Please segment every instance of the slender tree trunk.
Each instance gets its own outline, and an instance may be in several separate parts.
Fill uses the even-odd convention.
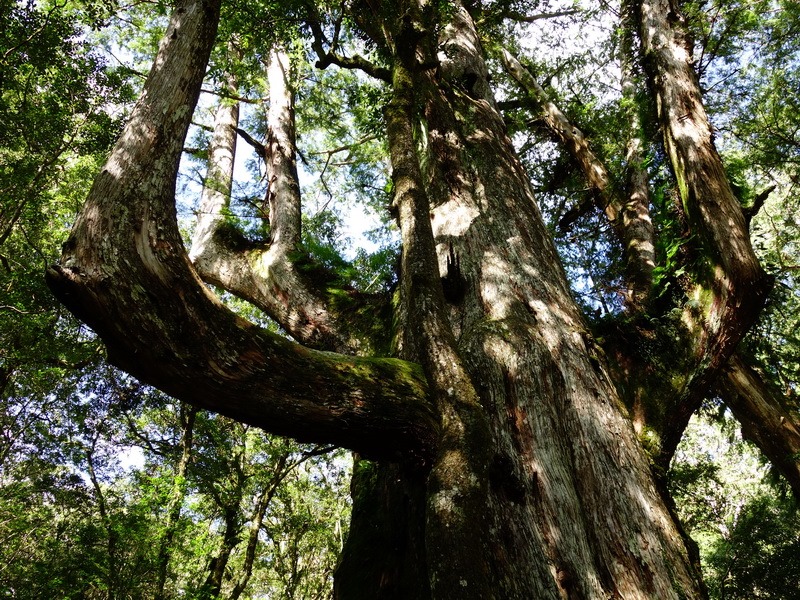
[[[650,215],[650,192],[647,172],[644,163],[643,150],[644,146],[643,131],[640,116],[640,102],[636,95],[642,81],[637,70],[639,54],[636,50],[635,19],[633,0],[624,0],[621,4],[621,30],[620,58],[622,93],[629,128],[626,152],[627,196],[620,214],[622,235],[621,240],[624,246],[626,261],[626,303],[633,312],[644,310],[648,305],[652,289],[655,258],[654,230]]]
[[[191,456],[194,424],[197,408],[184,403],[180,403],[179,418],[182,433],[180,443],[181,453],[174,470],[173,486],[166,509],[166,521],[160,541],[157,562],[158,576],[157,574],[156,600],[162,600],[166,597],[165,588],[173,542],[181,512],[182,506],[186,496],[186,474]]]
[[[199,271],[203,272],[214,268],[213,261],[216,253],[211,251],[215,244],[214,236],[224,222],[224,209],[229,206],[234,172],[234,164],[236,153],[237,130],[239,119],[239,103],[222,97],[215,113],[213,133],[208,147],[208,163],[199,208],[197,223],[193,237],[189,256]],[[225,87],[226,91],[236,94],[236,82],[234,76],[228,76]]]
[[[97,476],[94,464],[94,455],[97,438],[92,441],[92,448],[87,448],[85,454],[87,465],[87,471],[95,493],[99,515],[103,526],[106,532],[107,571],[106,575],[107,595],[109,600],[113,600],[118,597],[120,591],[118,590],[120,577],[118,560],[119,536],[112,519],[105,496]]]
[[[297,464],[287,465],[289,455],[284,452],[278,460],[273,469],[272,475],[257,498],[254,510],[250,517],[250,522],[244,562],[241,568],[241,573],[230,595],[230,600],[237,600],[245,590],[250,580],[254,566],[259,537],[265,515],[270,504],[280,485],[288,474]]]
[[[200,599],[205,600],[214,600],[220,596],[226,573],[226,569],[232,553],[239,542],[239,535],[241,527],[240,506],[241,498],[241,488],[237,488],[239,493],[233,500],[222,508],[223,515],[224,529],[219,549],[209,563],[208,574],[200,592]]]

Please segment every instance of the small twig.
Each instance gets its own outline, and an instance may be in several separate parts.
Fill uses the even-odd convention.
[[[31,314],[30,311],[24,311],[17,308],[13,306],[7,305],[1,305],[0,309],[10,310],[15,312],[19,314],[26,315]]]
[[[570,9],[566,10],[549,13],[542,13],[531,15],[526,15],[522,13],[514,11],[507,11],[501,14],[502,18],[520,22],[531,23],[541,20],[557,18],[564,16],[568,16],[576,14],[580,12],[578,9]]]
[[[241,96],[228,92],[206,88],[202,88],[201,91],[205,93],[228,99],[251,104],[258,104],[268,102],[268,98],[256,98],[254,99]]]

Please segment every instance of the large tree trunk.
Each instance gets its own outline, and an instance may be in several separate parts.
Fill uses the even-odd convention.
[[[183,141],[211,47],[219,6],[212,0],[182,0],[176,11],[139,104],[92,192],[65,248],[62,263],[48,272],[51,289],[104,339],[115,364],[176,396],[277,433],[350,447],[382,462],[357,468],[353,524],[336,586],[340,598],[698,598],[703,592],[677,527],[658,492],[649,465],[600,352],[572,298],[561,264],[491,95],[481,45],[470,15],[458,2],[442,16],[425,3],[408,0],[379,7],[370,0],[356,7],[362,27],[391,59],[391,100],[385,113],[398,218],[403,244],[396,359],[368,359],[311,350],[271,335],[231,315],[205,290],[182,247],[174,215],[174,180]],[[293,312],[292,286],[269,274],[268,255],[281,262],[297,239],[299,199],[292,189],[275,188],[271,244],[248,255],[246,277],[260,275],[271,283],[254,293],[296,339],[341,350],[353,348],[317,297],[298,299],[298,311]],[[281,157],[272,166],[275,177],[292,186],[293,139],[274,134],[270,150]]]
[[[446,394],[439,400],[445,438],[427,484],[427,511],[407,507],[401,514],[410,519],[426,514],[426,554],[420,551],[412,534],[402,543],[379,545],[373,553],[410,548],[427,564],[399,574],[400,561],[371,557],[371,566],[385,566],[383,576],[362,571],[362,584],[402,581],[423,568],[429,574],[432,598],[659,598],[698,597],[702,594],[678,532],[653,483],[649,467],[570,293],[555,251],[488,90],[480,46],[467,11],[458,9],[441,42],[445,50],[437,73],[418,68],[431,51],[422,44],[395,65],[395,103],[426,107],[423,115],[395,113],[388,118],[396,194],[404,246],[404,293],[411,295],[429,279],[425,266],[410,263],[416,254],[424,263],[430,221],[446,303],[431,290],[423,314],[418,307],[420,292],[409,303],[402,349],[425,365],[429,380],[440,377]],[[371,494],[357,493],[350,544],[363,548],[361,517],[396,508],[398,496],[413,504],[414,479],[395,472],[392,490],[375,489],[390,480],[386,468],[375,477]],[[425,119],[425,174],[419,173],[414,144],[407,142],[415,119]],[[395,39],[407,40],[430,27],[405,21],[394,25]],[[402,584],[370,587],[364,597],[402,598]],[[339,573],[343,581],[360,573],[345,563]],[[446,325],[436,325],[441,310],[448,316]],[[397,517],[395,513],[377,517],[380,524]],[[471,453],[460,450],[468,439]],[[359,501],[373,502],[369,512]]]

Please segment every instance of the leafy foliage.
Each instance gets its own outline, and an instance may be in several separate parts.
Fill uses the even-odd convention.
[[[800,569],[800,515],[797,502],[782,485],[775,486],[755,449],[741,439],[731,418],[723,413],[713,418],[707,416],[694,420],[689,428],[669,474],[670,490],[678,505],[683,523],[699,546],[707,584],[712,598],[726,599],[764,598],[777,599],[798,598],[797,579]]]

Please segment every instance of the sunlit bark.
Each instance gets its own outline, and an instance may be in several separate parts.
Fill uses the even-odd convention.
[[[692,60],[692,44],[676,3],[670,0],[641,0],[639,16],[639,26],[646,68],[653,88],[665,143],[687,217],[690,233],[698,238],[703,256],[695,273],[697,284],[690,296],[698,308],[690,307],[684,313],[684,320],[695,333],[695,350],[698,360],[707,363],[704,373],[698,372],[697,380],[707,380],[725,363],[743,335],[754,321],[764,302],[769,283],[754,253],[741,207],[733,193],[713,141],[712,130],[702,102],[702,94]]]
[[[463,560],[474,544],[457,545],[457,559],[441,557],[431,531],[426,532],[427,548],[438,552],[419,556],[431,574],[450,567],[448,589],[431,576],[432,598],[504,598],[699,597],[701,593],[678,531],[653,484],[651,472],[614,389],[603,370],[602,360],[573,302],[551,240],[533,201],[528,181],[517,160],[489,91],[481,48],[469,14],[459,7],[438,41],[440,66],[437,70],[411,69],[417,105],[424,106],[423,177],[441,278],[461,281],[461,293],[446,295],[452,348],[478,395],[483,418],[458,420],[458,439],[480,439],[487,420],[491,445],[484,505],[465,517],[475,522],[472,532],[485,553],[472,559],[474,569],[465,573]],[[429,482],[428,503],[449,500],[440,506],[472,512],[468,493],[481,489],[450,481],[449,495],[438,496],[440,481],[470,465],[468,458]],[[390,507],[403,488],[406,502],[414,502],[413,481],[396,472],[394,487],[379,473],[369,483],[388,487],[367,495],[374,505]],[[401,212],[404,245],[427,245],[423,210]],[[356,497],[350,544],[364,543],[355,536],[358,520],[368,514],[379,523],[387,519],[378,507],[369,512]],[[403,276],[427,281],[429,265],[404,264]],[[402,341],[420,355],[442,347],[426,345],[424,335]],[[431,41],[422,39],[413,57],[423,65],[430,55]],[[364,592],[369,597],[398,598],[397,590],[378,587]],[[448,539],[460,540],[461,514],[451,522]],[[468,400],[470,392],[453,385],[454,402]],[[394,177],[416,181],[413,164]],[[392,147],[393,152],[409,157],[415,149],[406,142],[406,151]],[[396,186],[396,194],[412,193],[412,187]],[[399,26],[383,23],[396,39]],[[423,250],[403,248],[409,257]],[[420,316],[412,310],[402,323]],[[423,22],[414,31],[431,31]],[[385,565],[387,580],[395,575]],[[393,156],[393,168],[402,166]]]
[[[479,35],[468,11],[458,2],[439,15],[435,6],[413,0],[396,3],[357,2],[359,24],[382,50],[393,74],[385,120],[393,170],[394,202],[403,243],[397,313],[397,359],[366,359],[310,350],[256,328],[223,308],[200,281],[182,246],[175,218],[174,190],[179,158],[214,36],[218,5],[186,0],[176,10],[139,104],[92,191],[65,247],[61,264],[49,270],[49,284],[70,309],[99,332],[115,364],[173,395],[275,433],[350,447],[382,462],[360,464],[354,481],[353,523],[336,585],[339,598],[499,598],[699,598],[703,591],[678,529],[657,488],[652,471],[600,351],[573,299],[561,263],[493,99]],[[312,302],[293,284],[291,271],[269,272],[297,247],[300,229],[291,99],[284,62],[273,55],[270,135],[266,145],[270,171],[270,245],[251,250],[248,278],[272,281],[263,291],[265,305],[295,338],[323,347]],[[698,371],[704,378],[728,346],[717,329],[739,315],[711,311],[697,347],[714,364]],[[743,279],[724,279],[748,261],[720,260],[711,288],[724,302],[734,301]],[[281,310],[307,311],[296,323]],[[276,264],[257,263],[274,250]]]
[[[263,310],[297,340],[309,346],[327,350],[356,351],[364,345],[364,336],[358,336],[346,322],[336,322],[320,293],[301,277],[291,258],[299,253],[301,200],[296,165],[296,157],[293,94],[289,81],[288,55],[282,51],[272,50],[267,69],[270,88],[269,129],[267,142],[264,147],[267,161],[268,192],[264,202],[269,208],[269,239],[261,243],[251,243],[226,222],[225,211],[229,205],[238,120],[238,107],[223,99],[219,108],[209,151],[209,167],[190,257],[202,278],[244,299]]]
[[[621,7],[621,42],[620,55],[622,98],[629,127],[626,149],[626,197],[620,216],[623,233],[622,239],[626,255],[626,302],[635,312],[646,309],[651,297],[655,259],[654,229],[650,213],[650,189],[645,164],[643,135],[637,91],[642,79],[637,75],[638,55],[636,41],[632,0],[624,0]]]
[[[665,473],[692,414],[696,411],[737,345],[758,316],[770,286],[769,278],[764,274],[753,251],[743,212],[731,189],[719,155],[713,143],[711,127],[702,102],[702,94],[692,62],[692,45],[677,5],[667,0],[646,0],[636,3],[623,2],[623,24],[629,31],[634,21],[641,41],[644,69],[650,84],[651,97],[659,119],[665,147],[673,170],[682,209],[674,229],[684,229],[681,239],[664,240],[664,244],[683,246],[681,272],[670,276],[674,303],[653,319],[643,318],[631,323],[616,323],[609,334],[607,348],[614,358],[614,375],[634,413],[634,422],[660,473]],[[630,44],[625,53],[633,60],[637,52]],[[635,210],[646,216],[643,203]],[[631,30],[624,37],[628,46]],[[678,269],[665,263],[664,268]]]
[[[594,196],[570,209],[559,221],[559,226],[563,231],[595,205],[599,206],[612,226],[624,250],[626,261],[626,303],[630,311],[642,310],[647,301],[652,287],[652,274],[655,264],[653,228],[649,213],[649,192],[646,172],[642,166],[640,130],[637,112],[634,105],[627,112],[632,125],[627,146],[628,177],[627,198],[613,183],[606,165],[593,153],[585,136],[558,107],[523,65],[504,48],[500,54],[505,68],[520,84],[539,107],[543,115],[546,126],[561,143],[579,166]],[[633,104],[632,91],[633,83],[630,71],[632,57],[626,49],[623,53],[623,93],[628,103]]]
[[[615,224],[623,207],[623,203],[613,185],[606,166],[596,156],[589,146],[589,142],[580,129],[576,127],[554,102],[525,67],[509,52],[503,48],[501,55],[504,67],[523,88],[538,106],[548,128],[561,143],[576,162],[593,192],[599,197],[599,205],[611,223]],[[562,229],[567,229],[586,209],[581,206],[570,211],[560,220],[559,225]]]

